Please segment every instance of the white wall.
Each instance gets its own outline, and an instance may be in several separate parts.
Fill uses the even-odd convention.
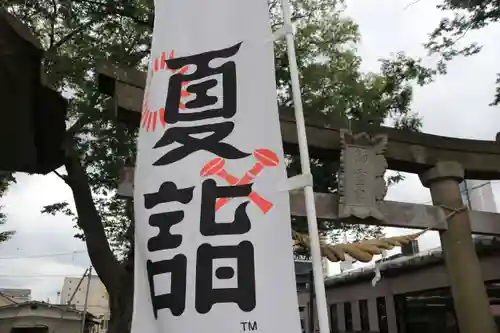
[[[464,204],[469,205],[471,209],[479,211],[497,212],[497,208],[496,206],[495,199],[490,181],[478,180],[465,180],[460,187],[462,194]]]
[[[110,317],[109,306],[109,296],[103,284],[97,276],[92,276],[90,282],[90,286],[87,304],[87,311],[97,317],[107,321]],[[63,286],[61,293],[61,304],[68,304],[68,302],[77,287],[77,291],[70,304],[74,305],[77,310],[84,310],[85,300],[88,280],[86,276],[78,287],[81,277],[66,277]]]

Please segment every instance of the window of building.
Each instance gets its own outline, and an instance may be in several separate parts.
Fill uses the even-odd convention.
[[[368,304],[367,300],[360,300],[359,302],[360,318],[361,326],[361,330],[366,331],[364,330],[368,331],[370,329],[369,326],[369,321]]]
[[[352,311],[351,304],[350,302],[347,302],[343,304],[344,308],[345,329],[347,331],[352,331],[353,329]]]
[[[331,332],[333,333],[337,333],[339,332],[338,325],[338,321],[337,304],[332,304],[334,305],[330,305],[330,320]]]
[[[386,307],[385,297],[379,297],[376,299],[377,311],[377,315],[379,328],[379,332],[382,333],[388,333],[388,325]]]
[[[452,297],[450,293],[450,288],[440,288],[438,289],[428,290],[420,292],[410,293],[395,296],[395,308],[398,320],[399,331],[405,333],[419,333],[423,332],[430,333],[458,333],[458,329],[455,317]]]
[[[488,281],[486,284],[487,291],[489,298],[490,305],[490,309],[496,323],[499,333],[500,331],[500,296],[499,298],[500,292],[500,281]]]

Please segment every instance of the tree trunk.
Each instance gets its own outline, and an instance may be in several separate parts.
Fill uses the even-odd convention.
[[[131,324],[133,301],[133,292],[134,258],[133,249],[130,250],[125,260],[120,263],[113,253],[107,239],[101,217],[95,206],[86,173],[80,162],[78,154],[71,147],[67,147],[65,166],[67,172],[66,181],[72,190],[78,217],[78,225],[83,231],[88,252],[93,267],[106,288],[109,295],[111,318],[108,333],[129,333]],[[129,239],[133,245],[133,217],[128,233]],[[134,212],[130,211],[130,217]]]
[[[111,318],[109,324],[107,333],[129,333],[131,328],[133,305],[134,274],[134,267],[133,263],[134,257],[133,250],[131,250],[126,260],[122,264],[124,269],[121,275],[113,294],[110,294],[110,304]]]

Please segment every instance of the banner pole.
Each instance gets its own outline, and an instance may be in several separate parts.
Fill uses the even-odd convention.
[[[304,185],[304,191],[307,215],[308,227],[311,245],[311,251],[314,279],[314,285],[316,297],[316,302],[320,333],[330,333],[325,288],[322,265],[319,236],[313,189],[313,184]],[[281,0],[284,20],[284,26],[291,29],[286,35],[287,52],[289,61],[291,81],[298,140],[302,174],[305,175],[311,175],[310,161],[306,133],[299,79],[295,50],[295,46],[291,18],[291,7],[288,0]]]

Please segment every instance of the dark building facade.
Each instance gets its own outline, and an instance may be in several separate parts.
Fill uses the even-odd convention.
[[[375,275],[374,266],[338,274],[325,280],[332,333],[357,331],[388,333],[459,333],[451,296],[448,277],[440,249],[427,253],[388,258],[379,263],[382,279],[373,287],[372,280]],[[500,239],[488,237],[477,237],[475,240],[483,275],[490,299],[490,308],[496,319],[500,329]]]
[[[311,330],[307,328],[311,326],[310,321],[308,317],[309,311],[314,311],[311,307],[311,299],[310,286],[312,266],[312,262],[309,260],[303,260],[297,259],[294,261],[295,267],[295,271],[299,308],[301,324],[303,332],[308,332]]]

